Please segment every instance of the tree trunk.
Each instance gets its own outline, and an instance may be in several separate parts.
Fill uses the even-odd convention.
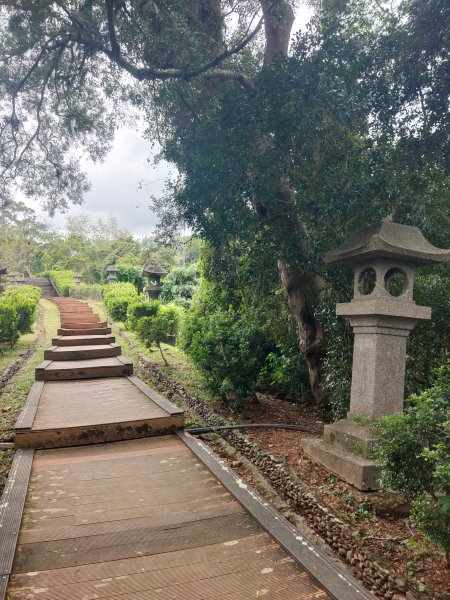
[[[302,273],[295,265],[291,264],[284,258],[279,258],[278,267],[282,284],[287,294],[289,307],[298,327],[300,347],[305,357],[309,373],[310,386],[316,406],[322,406],[326,400],[326,393],[323,386],[321,370],[321,365],[324,353],[323,344],[324,335],[322,326],[315,318],[310,302],[307,298],[305,290],[317,289],[317,283],[312,275]]]

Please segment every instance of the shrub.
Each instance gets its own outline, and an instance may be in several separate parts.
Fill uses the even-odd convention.
[[[129,329],[134,330],[137,328],[137,324],[140,319],[144,317],[151,317],[156,315],[160,306],[160,302],[156,300],[151,302],[147,300],[143,296],[139,296],[128,305],[127,314],[127,319],[126,324]]]
[[[70,296],[80,299],[102,300],[102,284],[90,284],[80,283],[80,284],[72,286],[70,290]]]
[[[43,276],[51,278],[55,286],[59,293],[63,296],[70,296],[71,289],[74,285],[74,272],[70,270],[50,270],[40,274]]]
[[[450,428],[448,420],[448,412],[450,408],[450,363],[440,368],[434,386],[420,395],[411,396],[403,413],[396,414],[380,419],[375,428],[379,443],[374,451],[382,467],[382,486],[401,492],[412,500],[412,517],[423,531],[435,542],[442,545],[445,551],[448,565],[450,548]]]
[[[142,269],[134,266],[124,265],[118,265],[117,277],[119,282],[125,283],[128,282],[133,284],[139,294],[143,292],[144,287],[146,283],[145,279],[142,275]]]
[[[9,300],[4,300],[3,297],[0,301],[0,352],[2,352],[2,346],[8,345],[11,349],[19,338],[19,332],[18,328],[19,318],[18,314],[14,307]]]
[[[173,305],[159,305],[156,315],[152,316],[145,316],[137,322],[137,332],[140,339],[144,342],[147,347],[157,346],[165,363],[168,364],[162,350],[161,344],[170,336],[176,335],[179,322],[179,309]]]
[[[264,346],[264,333],[259,326],[256,318],[252,318],[248,315],[241,316],[230,306],[227,310],[218,309],[214,312],[203,313],[195,309],[187,315],[183,327],[182,346],[202,372],[205,378],[208,389],[213,393],[220,396],[226,403],[231,398],[235,399],[238,404],[255,395],[255,386],[260,372],[263,366],[266,353]]]
[[[32,326],[36,318],[37,312],[37,307],[40,296],[40,289],[33,286],[25,286],[19,287],[9,288],[4,294],[2,299],[4,303],[8,303],[13,307],[17,314],[18,320],[17,325],[18,333],[23,334],[31,331]]]
[[[135,286],[130,283],[114,283],[116,284],[104,285],[102,289],[102,293],[106,309],[108,313],[113,320],[125,323],[127,318],[127,312],[129,304],[137,298],[137,292]]]
[[[172,269],[163,280],[162,285],[163,288],[161,296],[161,301],[166,303],[171,302],[184,307],[188,306],[192,298],[193,294],[199,283],[199,273],[197,265],[192,265],[187,267],[180,267]]]

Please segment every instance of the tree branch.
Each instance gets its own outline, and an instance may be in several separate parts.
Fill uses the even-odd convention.
[[[108,26],[109,37],[111,45],[111,52],[113,57],[119,57],[121,53],[120,46],[117,39],[114,22],[114,0],[105,0],[106,9]]]

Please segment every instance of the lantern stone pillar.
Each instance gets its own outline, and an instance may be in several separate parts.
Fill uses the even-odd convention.
[[[109,265],[107,268],[107,283],[109,284],[113,284],[117,282],[117,277],[118,267],[114,265]]]
[[[158,299],[162,291],[162,287],[161,280],[167,273],[161,265],[157,264],[147,264],[142,271],[142,275],[147,278],[148,282],[144,290],[147,294],[148,299],[151,301]]]
[[[9,285],[15,285],[16,281],[17,273],[13,271],[9,271],[9,269],[7,273],[9,280]]]
[[[74,283],[75,285],[79,285],[81,282],[82,278],[82,274],[78,272],[75,272],[74,275]]]
[[[360,489],[377,489],[380,469],[370,458],[375,442],[369,425],[381,417],[403,411],[407,337],[418,321],[431,319],[431,308],[418,305],[413,300],[414,271],[416,267],[450,259],[450,251],[437,248],[428,243],[418,228],[394,223],[379,223],[356,232],[336,250],[325,255],[325,262],[351,266],[354,271],[354,297],[351,302],[337,304],[336,314],[347,318],[354,331],[354,345],[350,405],[347,418],[325,427],[323,440],[306,440],[301,444],[308,455]]]
[[[4,283],[5,283],[4,279],[4,275],[5,277],[7,273],[7,268],[0,265],[0,294],[5,290]]]

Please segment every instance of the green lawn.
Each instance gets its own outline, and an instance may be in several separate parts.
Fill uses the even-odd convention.
[[[19,339],[16,345],[11,349],[3,349],[3,354],[0,354],[0,371],[11,363],[19,357],[21,353],[26,351],[30,345],[36,338],[37,324],[36,322],[33,327],[33,331],[29,333],[22,335]]]
[[[41,337],[36,351],[19,371],[0,392],[0,441],[12,441],[14,424],[27,397],[29,391],[35,380],[35,369],[43,360],[44,350],[51,345],[51,338],[55,336],[60,323],[58,307],[47,300],[40,300],[40,309],[42,313]],[[0,450],[0,493],[1,493],[7,477],[14,453],[12,450]]]

